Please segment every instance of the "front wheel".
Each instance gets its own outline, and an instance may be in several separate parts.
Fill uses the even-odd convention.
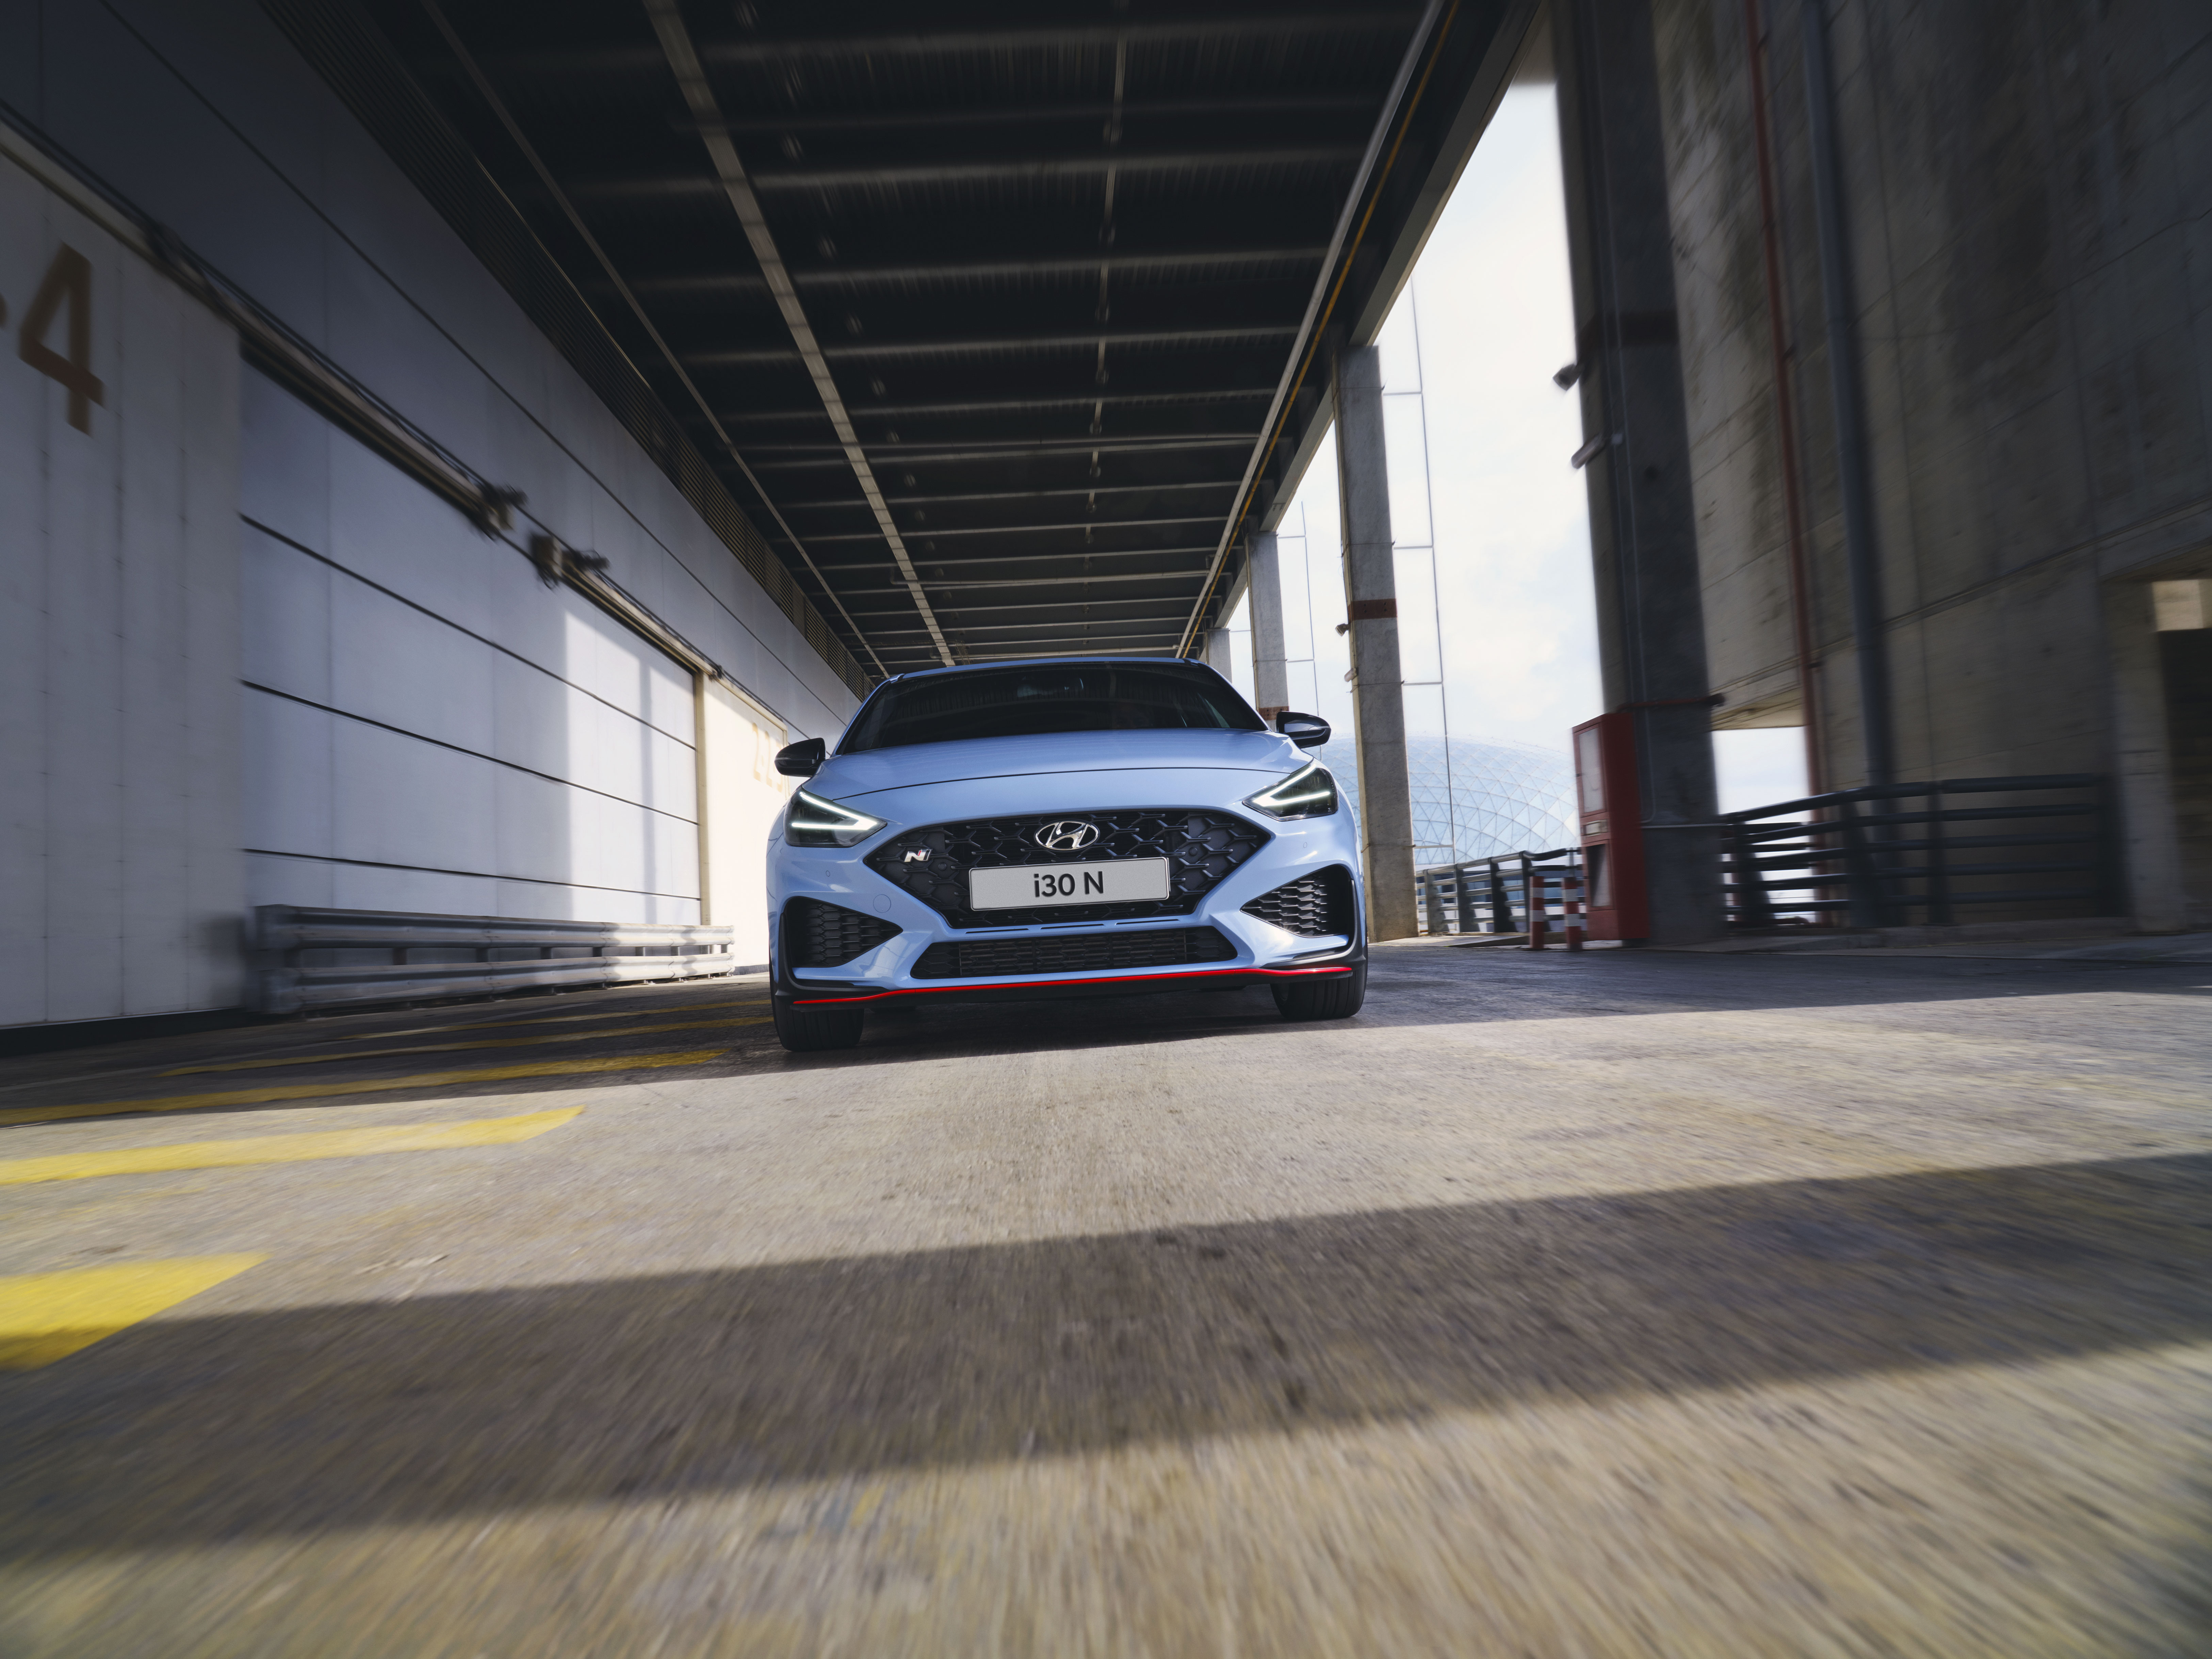
[[[772,1008],[776,1035],[784,1048],[793,1052],[808,1052],[854,1048],[860,1042],[865,1022],[865,1010],[856,1007],[796,1008],[779,1000]]]
[[[1347,974],[1275,982],[1271,988],[1279,1011],[1285,1019],[1295,1021],[1346,1018],[1357,1014],[1364,1005],[1367,972],[1364,963]]]

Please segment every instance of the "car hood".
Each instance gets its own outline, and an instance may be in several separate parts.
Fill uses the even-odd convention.
[[[1161,731],[1075,732],[909,745],[830,757],[805,788],[828,799],[849,800],[883,791],[987,778],[1009,778],[1073,773],[1176,770],[1244,771],[1273,776],[1296,770],[1307,758],[1289,739],[1272,732]]]

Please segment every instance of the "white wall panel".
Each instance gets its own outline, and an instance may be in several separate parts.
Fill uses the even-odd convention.
[[[250,851],[325,857],[335,855],[335,757],[331,729],[337,717],[320,708],[249,688],[242,690],[242,811],[245,845]],[[252,902],[295,902],[267,897],[252,889]]]
[[[495,659],[501,654],[478,639],[362,582],[339,577],[333,586],[331,611],[331,705],[348,714],[480,754],[492,754],[495,742]]]
[[[258,903],[281,903],[314,908],[327,908],[335,905],[334,874],[340,867],[324,859],[294,858],[249,852],[245,857],[246,881]]]
[[[248,524],[241,529],[240,611],[242,678],[248,683],[324,705],[331,703],[331,568]]]
[[[785,728],[718,684],[704,685],[700,696],[701,779],[707,865],[702,884],[702,920],[734,927],[733,948],[740,963],[765,963],[768,959],[765,895],[766,844],[772,821],[788,799],[792,781],[774,771],[773,757],[789,736]]]
[[[329,714],[272,698],[253,706],[255,757],[247,800],[249,847],[333,862],[336,902],[392,910],[453,908],[420,902],[424,893],[468,893],[471,915],[521,902],[524,915],[606,920],[696,920],[698,874],[692,675],[571,589],[544,587],[532,565],[343,434],[270,404],[286,395],[260,382],[244,440],[245,499],[277,503],[291,524],[330,526],[327,547],[295,546],[248,526],[246,679],[329,708]],[[257,884],[296,884],[289,864],[250,867],[252,902],[277,902]],[[306,454],[327,459],[277,485],[264,477]]]
[[[0,1023],[13,1024],[160,1014],[234,999],[238,990],[236,346],[230,331],[62,194],[33,152],[0,159],[0,293],[19,338],[0,358],[0,530],[6,537],[0,628],[7,714],[0,722],[0,775],[9,781],[0,851],[9,964],[0,983]],[[21,330],[44,284],[81,258],[84,271],[37,341],[68,356],[80,306],[96,386],[73,390],[25,358]]]
[[[391,871],[338,864],[331,867],[334,903],[347,908],[374,908],[469,915],[496,915],[500,884],[494,880],[424,870]]]
[[[332,431],[327,422],[262,374],[249,373],[241,376],[240,434],[255,465],[242,469],[238,483],[240,511],[246,520],[300,545],[325,550],[330,544],[331,477]]]
[[[46,947],[0,960],[0,1024],[230,1006],[242,988],[235,924],[247,902],[280,901],[633,920],[696,921],[701,890],[696,691],[692,675],[567,588],[548,591],[514,548],[491,538],[238,362],[229,333],[111,245],[96,252],[95,305],[123,308],[95,330],[98,371],[110,389],[88,435],[68,426],[63,389],[0,353],[0,526],[36,537],[40,555],[0,562],[0,927]],[[769,708],[778,737],[836,733],[855,701],[602,403],[291,50],[253,0],[25,0],[9,82],[64,147],[476,471],[528,492],[534,523],[608,557],[610,574],[736,676]],[[0,182],[0,294],[19,319],[64,214],[15,177]],[[92,252],[88,223],[69,235]]]
[[[335,856],[349,861],[486,874],[493,873],[496,834],[495,818],[496,763],[338,715],[331,722]]]
[[[605,919],[696,919],[698,873],[690,674],[568,589],[546,590],[513,548],[489,539],[348,438],[328,434],[334,554],[321,557],[254,533],[249,612],[257,626],[295,629],[309,649],[257,641],[246,654],[271,685],[338,711],[318,722],[258,710],[271,763],[328,781],[329,818],[320,835],[261,764],[249,797],[249,845],[346,862],[342,889],[369,908],[423,908],[419,895],[466,879],[478,905],[528,902],[527,914]],[[248,429],[246,465],[248,496],[266,499],[257,476],[303,447],[297,422],[278,416]],[[293,489],[295,521],[313,524],[319,514]],[[326,649],[328,670],[317,690],[311,654]],[[257,444],[264,431],[279,440],[265,457]],[[617,892],[622,915],[601,914]]]

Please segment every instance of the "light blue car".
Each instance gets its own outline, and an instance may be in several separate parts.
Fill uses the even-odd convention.
[[[830,756],[818,738],[782,750],[778,770],[806,779],[772,833],[768,866],[775,1026],[785,1048],[807,1051],[858,1043],[868,1010],[898,1003],[1211,991],[1265,984],[1288,1019],[1346,1018],[1364,1002],[1367,957],[1354,823],[1330,773],[1301,751],[1328,741],[1329,725],[1313,716],[1285,713],[1273,731],[1213,669],[1180,659],[1087,658],[945,669],[895,677],[875,689]]]

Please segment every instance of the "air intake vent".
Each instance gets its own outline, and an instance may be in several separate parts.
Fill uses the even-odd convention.
[[[1344,866],[1333,866],[1273,890],[1242,907],[1243,912],[1300,936],[1352,935],[1355,927],[1355,890],[1351,872]]]
[[[939,943],[927,949],[912,971],[917,979],[969,978],[1018,975],[1091,972],[1231,960],[1237,953],[1230,940],[1211,927]]]
[[[785,939],[790,963],[795,968],[829,967],[846,963],[897,934],[902,929],[881,918],[817,900],[797,897],[789,902],[784,913]]]

